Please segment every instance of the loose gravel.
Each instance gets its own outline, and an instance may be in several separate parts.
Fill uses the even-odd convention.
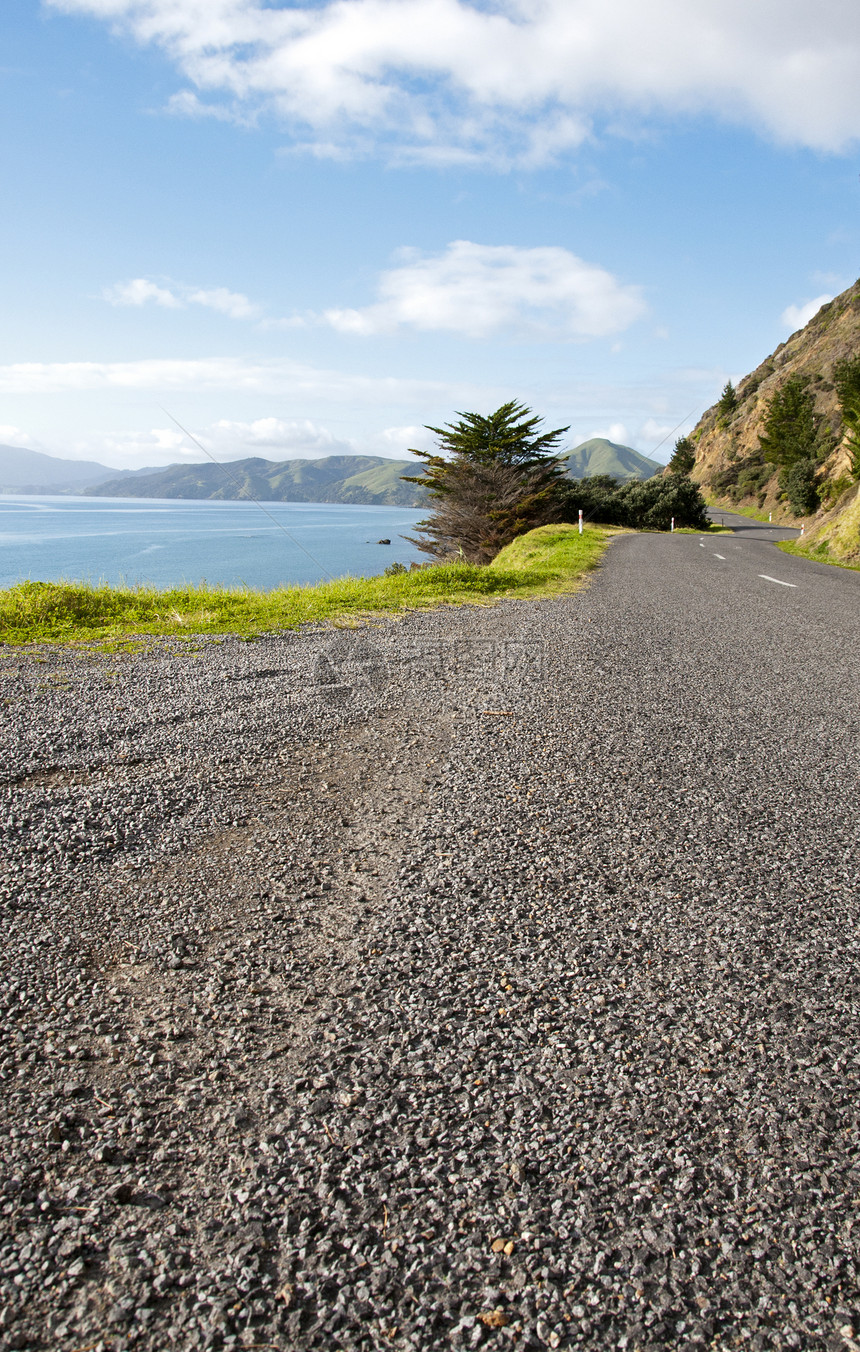
[[[3,1133],[0,1348],[48,1350],[558,1348],[860,1348],[858,1140],[858,586],[751,542],[720,567],[692,536],[620,538],[587,591],[571,598],[436,612],[356,632],[324,630],[239,642],[157,643],[131,653],[2,650],[4,838]],[[758,579],[778,567],[816,582],[789,592]]]

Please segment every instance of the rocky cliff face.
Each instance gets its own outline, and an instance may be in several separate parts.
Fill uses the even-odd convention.
[[[804,519],[808,540],[828,545],[836,557],[860,560],[860,539],[847,523],[858,515],[854,508],[860,486],[851,482],[850,456],[833,376],[834,367],[840,362],[860,356],[860,280],[820,310],[803,329],[795,333],[737,385],[737,409],[727,415],[716,404],[703,415],[690,437],[695,449],[695,465],[691,473],[712,500],[773,513],[774,520],[797,524],[799,520],[779,491],[777,467],[765,463],[759,443],[772,397],[792,377],[802,377],[814,399],[815,441],[809,452],[820,462],[818,474],[822,503],[814,517]]]

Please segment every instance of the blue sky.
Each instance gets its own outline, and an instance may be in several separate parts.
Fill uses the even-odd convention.
[[[569,444],[606,434],[662,459],[729,378],[741,376],[860,272],[860,9],[854,0],[648,0],[316,0],[311,4],[219,0],[5,0],[0,71],[2,114],[0,441],[130,467],[201,458],[164,413],[166,409],[222,458],[363,453],[394,455],[432,441],[422,426],[518,397],[555,424],[570,424]]]

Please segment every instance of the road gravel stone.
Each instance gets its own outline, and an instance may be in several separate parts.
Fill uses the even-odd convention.
[[[1,649],[5,983],[0,998],[4,1149],[0,1203],[0,1349],[162,1349],[813,1348],[859,1348],[860,1098],[857,577],[785,558],[751,540],[718,564],[694,537],[623,536],[586,590],[569,598],[432,612],[357,631],[323,629],[257,639],[142,642],[123,652]],[[798,587],[770,590],[757,574],[779,567]]]

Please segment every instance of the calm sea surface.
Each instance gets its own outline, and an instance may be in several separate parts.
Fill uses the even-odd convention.
[[[7,587],[21,580],[78,580],[153,584],[160,587],[200,582],[270,588],[282,583],[313,582],[332,576],[379,574],[394,560],[407,564],[423,556],[400,536],[412,533],[422,511],[399,508],[295,503],[265,503],[265,512],[254,503],[0,495],[0,586]],[[390,538],[391,546],[378,545],[380,538]]]

